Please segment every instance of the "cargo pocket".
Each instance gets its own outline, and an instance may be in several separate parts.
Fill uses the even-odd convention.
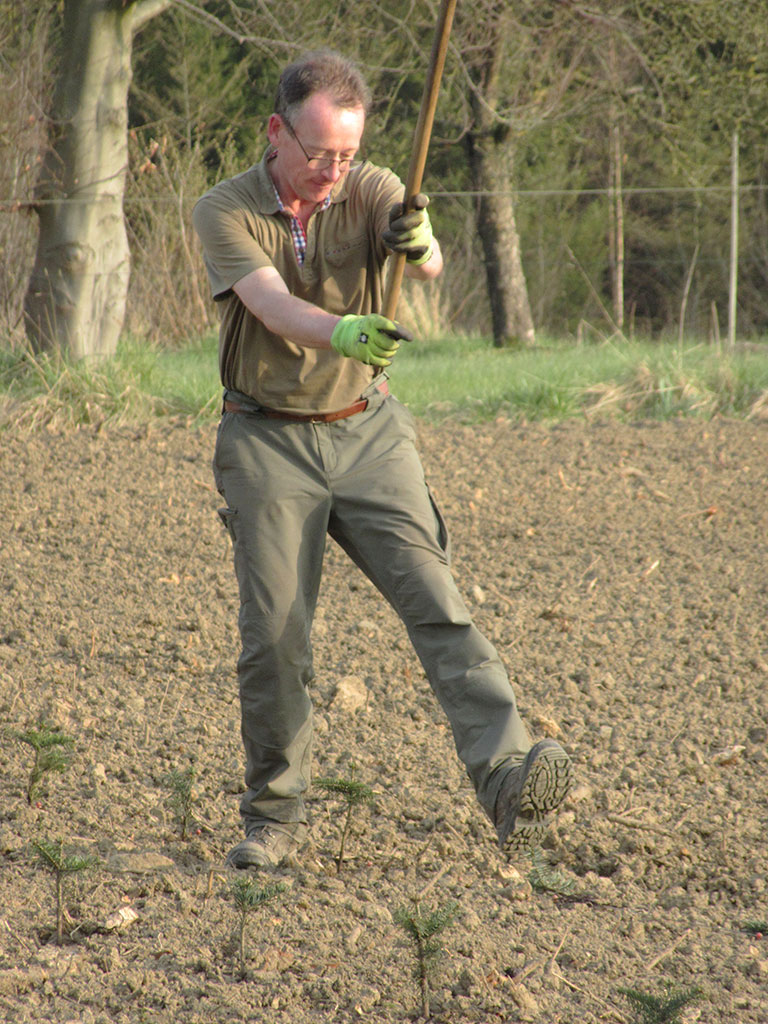
[[[451,545],[447,525],[428,484],[426,484],[427,490],[435,518],[436,534],[438,542],[445,555],[447,564],[450,564],[451,554]]]
[[[236,533],[235,524],[237,517],[237,510],[229,507],[218,508],[217,513],[223,525],[229,534],[233,544],[236,542]]]

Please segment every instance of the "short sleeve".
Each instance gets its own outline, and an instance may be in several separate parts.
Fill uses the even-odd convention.
[[[214,299],[219,300],[225,297],[237,282],[253,271],[272,266],[272,261],[257,240],[250,222],[251,218],[247,210],[237,207],[227,195],[218,195],[215,189],[202,197],[194,207],[192,218],[195,229],[202,243],[204,260]]]

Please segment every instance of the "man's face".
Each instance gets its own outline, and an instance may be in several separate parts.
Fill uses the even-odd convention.
[[[365,122],[363,107],[347,108],[338,107],[326,93],[316,93],[307,99],[292,117],[290,125],[276,113],[271,116],[268,128],[269,140],[277,150],[277,155],[271,166],[283,201],[289,203],[294,201],[320,203],[327,197],[335,183],[347,173],[350,161],[359,148]]]

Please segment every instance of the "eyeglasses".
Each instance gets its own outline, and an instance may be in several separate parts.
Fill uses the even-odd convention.
[[[349,169],[353,161],[354,157],[338,158],[340,157],[312,156],[308,153],[298,137],[294,129],[287,119],[283,118],[283,122],[294,139],[295,139],[307,160],[307,166],[312,170],[324,170],[335,164],[338,165],[339,172],[344,173]]]

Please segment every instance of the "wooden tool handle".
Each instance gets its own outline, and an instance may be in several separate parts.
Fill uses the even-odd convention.
[[[442,75],[447,51],[451,28],[457,0],[442,0],[434,36],[428,74],[424,89],[419,117],[415,132],[411,158],[405,188],[404,206],[406,210],[410,209],[413,198],[421,188]],[[390,266],[382,312],[384,316],[394,320],[397,308],[406,260],[405,253],[394,253],[390,259]]]

